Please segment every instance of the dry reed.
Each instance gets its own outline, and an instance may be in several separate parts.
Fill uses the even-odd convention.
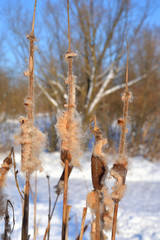
[[[66,218],[67,210],[67,198],[68,184],[69,166],[71,166],[80,167],[79,158],[81,154],[80,143],[80,123],[79,118],[76,118],[75,115],[76,102],[75,101],[75,77],[73,74],[73,61],[77,55],[76,53],[72,51],[71,46],[70,28],[69,5],[69,0],[67,0],[67,4],[68,24],[68,49],[65,55],[65,60],[67,61],[68,65],[68,78],[66,82],[65,82],[68,86],[68,101],[66,105],[65,103],[65,107],[68,109],[62,113],[57,119],[57,123],[56,126],[59,137],[61,141],[61,159],[64,164],[65,164],[64,179],[64,183],[63,204],[63,210],[62,233],[62,240],[66,239],[66,232],[67,216]]]
[[[26,117],[20,117],[21,132],[15,139],[16,144],[21,144],[21,171],[26,174],[26,183],[24,197],[24,204],[23,209],[24,211],[22,223],[22,240],[28,240],[28,233],[29,211],[29,188],[30,174],[38,170],[42,171],[41,161],[39,159],[39,154],[41,149],[45,142],[45,138],[42,132],[34,126],[34,70],[34,43],[36,40],[34,32],[35,20],[35,16],[37,0],[35,0],[33,17],[31,33],[27,37],[29,40],[30,45],[29,62],[29,70],[25,72],[24,76],[28,77],[29,83],[28,96],[24,99],[24,104],[27,115]]]
[[[107,176],[108,172],[107,161],[105,155],[102,150],[102,148],[107,142],[107,140],[103,138],[102,132],[98,127],[96,121],[96,117],[94,116],[91,120],[92,124],[94,121],[94,129],[91,124],[90,122],[90,129],[95,136],[95,143],[92,154],[91,159],[92,182],[93,183],[94,191],[90,192],[87,196],[87,206],[89,206],[92,212],[93,218],[91,226],[91,239],[94,240],[103,239],[107,239],[104,232],[110,229],[112,224],[113,201],[112,200],[105,185],[105,180]]]
[[[126,187],[125,183],[128,167],[128,160],[125,151],[126,133],[128,132],[127,127],[128,111],[129,103],[132,99],[132,95],[128,88],[128,68],[129,52],[129,48],[127,39],[126,38],[127,46],[127,56],[126,75],[126,84],[125,91],[123,92],[121,100],[123,101],[123,118],[118,121],[118,122],[121,127],[121,135],[119,149],[119,156],[117,160],[113,166],[110,172],[111,176],[113,176],[116,180],[115,185],[112,189],[113,191],[111,195],[111,196],[115,204],[114,209],[113,225],[112,230],[112,240],[115,240],[116,230],[116,226],[118,210],[119,201],[121,200],[124,194]]]

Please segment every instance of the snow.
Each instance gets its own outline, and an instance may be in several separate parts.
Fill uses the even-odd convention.
[[[130,165],[127,177],[127,190],[124,197],[119,204],[118,219],[118,226],[116,240],[160,240],[160,230],[159,226],[160,218],[160,196],[159,192],[160,180],[160,163],[153,163],[141,157],[137,156],[129,159]],[[87,152],[84,155],[81,160],[81,170],[77,169],[73,169],[69,181],[68,200],[68,204],[72,206],[70,214],[71,219],[69,222],[69,240],[76,239],[76,235],[80,230],[81,220],[83,208],[86,206],[86,196],[88,192],[92,190],[91,174],[90,169],[90,161],[91,153]],[[37,217],[38,233],[37,240],[43,239],[44,234],[48,219],[48,188],[46,175],[50,175],[52,198],[52,206],[56,197],[53,186],[57,184],[59,176],[61,175],[63,168],[60,162],[60,156],[58,152],[52,154],[46,153],[41,154],[41,158],[44,170],[42,173],[38,173],[38,183],[37,206]],[[21,200],[15,184],[13,169],[8,174],[5,189],[7,195],[14,205],[16,222],[14,231],[12,234],[12,240],[17,240],[21,239],[21,221],[22,209]],[[57,240],[61,239],[62,207],[62,194],[58,200],[51,224],[50,239],[53,240]],[[31,235],[30,239],[33,239],[33,223],[34,209],[32,197],[30,195],[30,219],[29,234]],[[23,189],[25,180],[23,175],[19,171],[18,178],[21,191]],[[82,239],[86,240],[90,239],[90,228],[89,226]],[[20,169],[20,154],[16,152],[17,169]],[[3,218],[0,222],[0,235],[4,230],[4,221]],[[87,224],[91,219],[91,215],[88,208],[86,222]],[[31,183],[33,193],[34,191],[34,176],[32,176]],[[0,154],[0,164],[5,157],[7,154]],[[108,235],[110,240],[110,232]]]

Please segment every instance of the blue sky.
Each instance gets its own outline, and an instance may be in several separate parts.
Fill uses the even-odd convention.
[[[2,33],[5,38],[5,31],[8,32],[7,27],[5,24],[4,17],[4,13],[3,9],[7,7],[9,5],[13,6],[14,4],[16,5],[20,2],[22,3],[22,7],[25,9],[31,10],[27,12],[30,14],[32,20],[34,4],[34,0],[0,0],[0,35],[1,37]],[[160,26],[160,14],[159,16],[160,10],[160,0],[152,0],[151,3],[151,9],[153,6],[154,10],[154,12],[152,9],[152,12],[149,17],[147,26],[148,25],[152,28],[153,24],[154,25]],[[45,4],[47,1],[48,0],[37,0],[37,1],[36,20],[41,18],[41,14],[43,13],[43,9]],[[146,2],[148,0],[132,0],[131,2],[139,3],[138,4],[138,5],[143,6]],[[50,0],[53,2],[58,2],[60,5],[60,3],[65,0]],[[142,9],[142,14],[143,12],[143,7]],[[107,4],[107,0],[103,0],[106,1]],[[35,28],[35,32],[36,34],[36,30]],[[116,0],[111,0],[114,1]],[[80,1],[82,0],[78,0]],[[102,0],[98,0],[100,1]],[[7,32],[6,34],[7,36]],[[10,58],[11,60],[11,57]]]
[[[0,7],[2,10],[4,5],[5,6],[11,3],[12,4],[17,4],[18,2],[22,2],[22,5],[25,7],[32,9],[34,5],[34,0],[0,0]],[[160,25],[160,7],[158,7],[158,5],[160,6],[160,1],[158,0],[151,0],[151,5],[154,6],[152,5],[157,5],[154,12],[150,18],[150,23],[153,24]],[[37,0],[37,11],[38,13],[40,9],[44,9],[42,7],[44,3],[48,1],[46,0]],[[132,0],[132,1],[140,3],[142,6],[145,2],[146,3],[147,0]],[[54,2],[59,2],[60,4],[61,0],[51,0],[52,2],[56,1]],[[1,25],[0,25],[2,28],[2,22],[0,22]]]

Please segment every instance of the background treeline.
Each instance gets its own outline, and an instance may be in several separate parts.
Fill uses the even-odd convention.
[[[77,89],[77,96],[78,100],[77,105],[78,110],[83,116],[83,122],[84,130],[87,130],[90,117],[96,112],[98,121],[109,140],[109,146],[117,147],[119,132],[117,120],[121,116],[122,105],[119,97],[124,86],[125,78],[126,54],[126,33],[128,30],[128,40],[130,47],[129,74],[130,88],[133,94],[133,100],[134,104],[131,104],[129,114],[130,118],[129,131],[131,135],[129,144],[131,153],[134,154],[140,153],[148,157],[152,160],[156,159],[160,153],[160,141],[158,140],[160,136],[160,105],[160,26],[152,23],[152,19],[156,10],[160,8],[158,1],[143,1],[143,3],[133,0],[117,0],[113,1],[85,0],[72,0],[71,7],[71,33],[73,41],[72,48],[79,53],[79,58],[75,64],[74,72],[77,77],[78,84]],[[42,3],[38,1],[35,34],[37,38],[35,57],[36,65],[36,92],[35,96],[36,100],[36,113],[48,113],[50,121],[48,131],[50,134],[50,150],[56,150],[56,138],[54,126],[54,117],[63,106],[66,100],[66,89],[64,81],[66,80],[67,65],[64,61],[64,55],[67,48],[66,44],[67,32],[67,23],[65,20],[66,8],[65,1],[60,1],[47,0]],[[29,32],[32,12],[29,5],[22,1],[5,1],[2,7],[1,13],[0,54],[0,104],[1,124],[8,118],[15,118],[24,113],[23,100],[27,93],[27,84],[23,72],[27,71],[28,67],[28,41],[25,37]]]

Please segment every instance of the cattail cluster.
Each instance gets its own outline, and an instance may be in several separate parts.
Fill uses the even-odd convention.
[[[126,179],[127,172],[128,168],[128,160],[126,155],[125,154],[125,147],[126,133],[128,132],[127,125],[128,110],[129,104],[132,98],[132,95],[128,88],[126,84],[126,88],[123,94],[122,95],[122,100],[124,104],[123,111],[123,118],[119,120],[118,121],[119,125],[122,129],[121,130],[121,136],[119,150],[119,156],[117,160],[113,166],[110,172],[111,176],[116,179],[115,185],[112,189],[113,191],[111,195],[114,202],[117,203],[121,200],[124,194],[126,187],[125,183]]]
[[[97,127],[96,123],[96,119],[94,119],[95,121],[95,126],[93,130],[90,124],[90,128],[92,132],[95,136],[95,144],[93,150],[93,152],[91,158],[91,162],[92,180],[93,186],[95,190],[101,190],[104,185],[104,179],[105,177],[108,173],[108,168],[106,164],[106,161],[104,153],[102,152],[102,148],[107,142],[107,140],[103,138],[102,133],[102,131]],[[91,120],[92,122],[92,119]]]
[[[32,28],[31,32],[27,38],[29,39],[30,43],[29,69],[24,74],[28,79],[29,80],[29,84],[28,95],[25,99],[24,101],[24,105],[27,115],[26,117],[20,117],[20,121],[19,119],[20,124],[21,132],[19,135],[15,136],[15,143],[17,144],[21,144],[21,168],[22,172],[29,173],[30,175],[33,171],[42,170],[41,162],[39,158],[39,154],[41,150],[42,146],[44,146],[46,138],[42,132],[34,126],[34,43],[36,40],[34,33],[34,27],[35,17],[36,5],[37,1],[35,1],[34,13],[33,15]]]
[[[70,162],[71,166],[80,167],[79,158],[81,155],[81,121],[80,117],[75,117],[75,110],[76,106],[75,99],[75,77],[72,73],[72,63],[73,59],[77,56],[77,54],[71,51],[72,52],[67,52],[65,56],[66,61],[68,61],[68,66],[69,70],[68,74],[68,78],[65,82],[68,86],[68,101],[66,105],[65,103],[65,107],[68,109],[65,111],[57,117],[57,122],[56,126],[59,138],[60,138],[61,142],[61,159],[64,163],[66,159]]]
[[[39,159],[39,154],[41,150],[45,143],[45,141],[46,139],[44,134],[38,129],[37,129],[29,119],[24,117],[20,117],[20,122],[21,132],[19,135],[15,136],[15,143],[17,144],[21,144],[21,168],[22,172],[27,172],[31,173],[36,170],[42,171],[41,161]]]
[[[87,195],[87,206],[91,209],[93,217],[93,218],[91,226],[91,239],[93,240],[97,239],[97,235],[96,237],[97,231],[97,224],[99,225],[100,237],[100,239],[107,239],[106,233],[104,233],[110,229],[111,229],[112,224],[113,206],[113,202],[109,193],[108,190],[107,186],[105,184],[105,180],[107,176],[108,172],[107,162],[106,159],[105,155],[102,150],[102,148],[107,142],[107,140],[103,138],[102,133],[102,131],[97,127],[96,123],[96,119],[94,116],[94,118],[90,120],[95,122],[94,130],[90,124],[90,128],[92,132],[95,136],[95,143],[92,154],[91,159],[92,185],[93,183],[94,190]],[[98,222],[97,220],[98,217]]]

